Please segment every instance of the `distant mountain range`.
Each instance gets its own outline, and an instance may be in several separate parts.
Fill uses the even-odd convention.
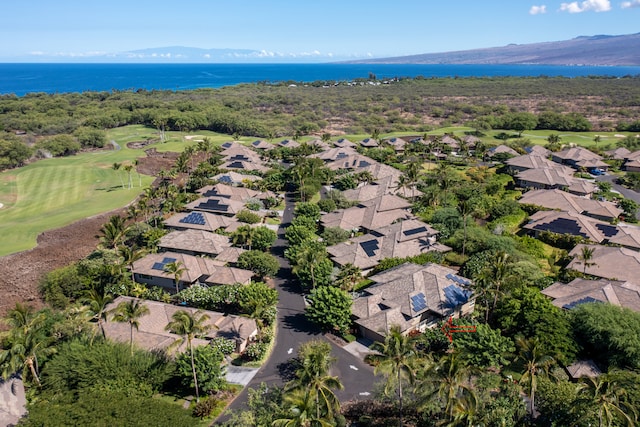
[[[432,53],[407,56],[350,61],[346,63],[409,64],[535,64],[558,65],[603,65],[618,66],[623,65],[640,66],[640,33],[628,35],[608,35],[582,36],[570,40],[519,45],[513,44],[501,47],[497,47],[439,53]]]

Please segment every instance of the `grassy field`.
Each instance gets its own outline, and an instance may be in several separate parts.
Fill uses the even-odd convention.
[[[7,171],[0,175],[0,201],[4,206],[0,211],[0,256],[32,248],[36,245],[36,238],[41,232],[67,225],[80,219],[122,207],[134,200],[141,190],[139,185],[140,181],[134,171],[132,182],[134,189],[122,189],[122,183],[128,180],[126,172],[111,169],[112,164],[116,162],[123,163],[130,162],[144,154],[142,150],[126,149],[126,143],[120,135],[110,135],[110,139],[116,140],[123,148],[117,151],[108,151],[84,153],[69,157],[41,160],[19,169]],[[153,177],[141,176],[142,187],[150,185]],[[118,133],[127,133],[119,129]]]

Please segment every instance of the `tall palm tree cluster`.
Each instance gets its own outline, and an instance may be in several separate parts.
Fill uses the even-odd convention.
[[[285,385],[284,392],[284,415],[273,422],[273,427],[316,427],[335,426],[337,420],[341,419],[339,401],[333,391],[344,388],[338,377],[329,375],[330,369],[335,360],[331,355],[331,347],[328,342],[317,340],[303,344],[298,353],[298,367],[295,373],[295,378]]]

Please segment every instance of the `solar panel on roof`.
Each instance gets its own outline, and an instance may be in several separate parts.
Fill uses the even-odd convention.
[[[226,183],[231,183],[232,181],[231,177],[228,175],[224,175],[219,178],[220,183],[221,182]]]
[[[558,218],[547,224],[540,224],[534,227],[534,228],[538,230],[542,230],[554,232],[560,234],[568,234],[576,236],[581,236],[587,238],[589,237],[585,234],[587,233],[582,232],[580,227],[576,220],[569,219],[565,218]]]
[[[418,312],[419,312],[427,308],[426,299],[424,294],[423,293],[419,293],[415,295],[410,297],[411,302],[413,311]]]
[[[367,167],[371,165],[372,164],[364,160],[361,160],[359,164],[359,167]]]
[[[228,167],[231,168],[236,168],[243,169],[244,167],[244,166],[241,162],[235,161],[231,163],[230,163]]]
[[[375,256],[375,251],[379,249],[378,242],[377,240],[368,240],[370,241],[361,242],[360,245],[365,252],[368,257],[372,257]]]
[[[596,228],[597,228],[607,237],[611,237],[615,236],[618,232],[618,231],[617,227],[611,225],[605,224],[596,224]]]
[[[181,223],[192,224],[205,225],[205,220],[203,215],[199,212],[192,212],[188,214],[188,215],[178,221]]]
[[[444,288],[444,290],[446,301],[445,305],[448,307],[455,307],[463,304],[467,302],[472,293],[471,291],[461,289],[461,288],[455,285],[449,285],[448,287]]]
[[[171,262],[176,262],[176,258],[164,257],[162,261],[160,262],[155,262],[152,267],[152,269],[162,271],[166,270],[165,269],[166,264],[173,263]]]
[[[222,147],[226,148],[230,148],[233,144],[232,142],[226,142],[222,144]]]
[[[563,305],[564,310],[565,309],[572,309],[582,304],[589,303],[596,303],[602,302],[591,297],[586,297],[579,300]]]
[[[340,152],[336,157],[336,159],[340,159],[348,157],[347,156],[347,154],[342,152]]]
[[[404,231],[403,233],[405,236],[409,236],[427,231],[426,227],[422,226],[422,227],[412,229]]]

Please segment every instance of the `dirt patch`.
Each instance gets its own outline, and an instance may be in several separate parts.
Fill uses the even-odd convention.
[[[4,316],[8,310],[14,307],[16,302],[26,303],[37,308],[43,307],[44,303],[38,294],[38,284],[41,278],[50,271],[86,257],[95,249],[98,243],[98,235],[101,227],[111,215],[124,214],[124,209],[119,209],[114,211],[87,218],[61,228],[44,232],[37,237],[37,248],[26,251],[0,257],[0,294],[2,298],[0,305],[0,316]]]
[[[128,148],[133,149],[139,149],[143,148],[148,145],[150,145],[156,143],[160,141],[160,139],[154,138],[156,139],[151,139],[139,141],[133,141],[126,144]]]

